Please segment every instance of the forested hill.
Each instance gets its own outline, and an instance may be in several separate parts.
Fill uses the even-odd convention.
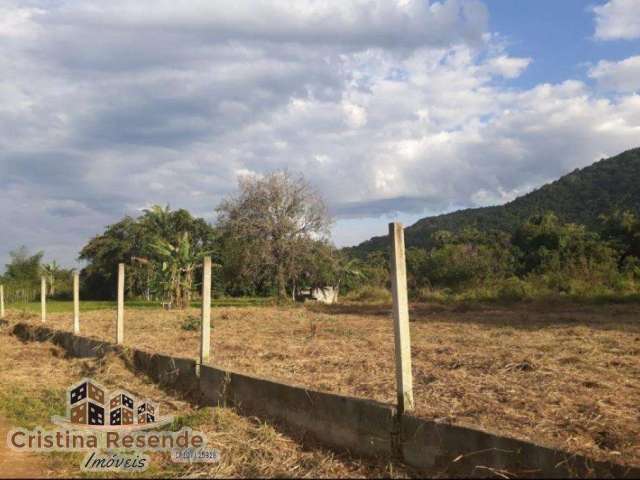
[[[406,246],[429,247],[433,233],[440,230],[459,231],[466,227],[473,227],[483,231],[498,230],[511,232],[521,223],[532,215],[552,211],[562,220],[585,225],[595,230],[599,227],[599,215],[609,213],[617,209],[630,210],[640,214],[640,148],[635,148],[614,157],[602,160],[582,169],[577,169],[555,181],[501,206],[467,209],[432,217],[424,218],[404,230]],[[363,256],[371,251],[387,248],[387,237],[374,237],[369,240],[346,250],[357,256]]]

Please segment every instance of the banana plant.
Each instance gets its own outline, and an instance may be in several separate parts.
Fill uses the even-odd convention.
[[[209,255],[209,252],[193,250],[188,232],[183,232],[178,238],[177,242],[173,244],[164,239],[157,239],[151,245],[151,250],[156,254],[160,261],[159,268],[157,272],[156,286],[162,294],[164,300],[172,306],[179,308],[186,308],[190,303],[193,284],[194,271],[201,262],[204,256]]]
[[[362,266],[360,261],[356,259],[339,259],[336,270],[336,281],[334,286],[337,296],[339,292],[341,281],[347,281],[351,279],[356,280],[361,280],[366,278],[366,275],[362,272],[361,267]]]

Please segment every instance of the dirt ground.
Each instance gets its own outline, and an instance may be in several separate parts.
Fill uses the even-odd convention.
[[[436,418],[557,447],[598,458],[640,466],[640,305],[613,305],[521,304],[514,306],[465,306],[413,305],[411,313],[412,352],[416,414],[425,418]],[[389,307],[358,305],[339,305],[331,307],[296,307],[217,308],[213,310],[212,363],[227,368],[314,388],[392,403],[394,399],[393,327]],[[198,356],[198,310],[178,311],[127,310],[125,317],[125,343],[143,349],[194,358]],[[115,311],[82,312],[82,334],[110,340],[114,338]],[[51,314],[47,323],[55,328],[71,329],[71,314]],[[24,314],[22,319],[39,324],[39,317]],[[10,320],[19,321],[21,316],[14,313]],[[195,330],[182,329],[191,323]]]
[[[208,438],[208,447],[220,450],[221,459],[219,463],[186,465],[171,463],[168,454],[151,453],[151,467],[141,476],[148,477],[223,477],[255,478],[260,477],[334,477],[338,478],[407,477],[410,473],[406,468],[389,463],[363,461],[311,446],[305,447],[266,423],[254,418],[245,418],[226,408],[208,408],[196,409],[187,402],[162,391],[143,375],[134,375],[119,357],[111,356],[99,360],[66,358],[63,351],[50,343],[23,343],[8,333],[7,328],[0,327],[0,366],[9,367],[0,369],[0,478],[27,478],[84,476],[79,467],[84,453],[20,454],[6,448],[6,434],[12,428],[18,427],[51,429],[50,415],[64,415],[65,389],[87,375],[110,389],[123,388],[139,398],[150,398],[157,402],[163,415],[174,415],[178,426],[187,426],[205,433]],[[109,476],[120,476],[112,471]]]
[[[13,451],[8,448],[5,440],[8,433],[11,429],[9,422],[0,416],[0,478],[41,478],[50,476],[51,472],[48,471],[44,465],[45,462],[36,455]]]

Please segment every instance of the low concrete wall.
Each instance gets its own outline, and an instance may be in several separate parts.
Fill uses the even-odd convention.
[[[407,464],[433,475],[485,477],[505,474],[526,477],[561,478],[571,476],[630,478],[640,477],[640,468],[630,468],[607,462],[596,462],[582,456],[474,429],[429,421],[407,415],[397,418],[393,407],[372,401],[310,390],[300,387],[267,380],[207,365],[200,366],[198,378],[195,360],[150,353],[135,349],[127,349],[112,344],[46,328],[18,323],[11,331],[22,340],[53,341],[74,356],[99,356],[109,352],[122,354],[130,360],[133,368],[144,372],[159,383],[197,397],[202,404],[212,406],[234,406],[243,412],[278,420],[302,435],[308,435],[328,446],[362,456],[391,458],[398,457]]]
[[[114,353],[121,354],[130,353],[135,368],[146,373],[154,380],[164,386],[175,388],[185,393],[196,393],[199,389],[199,380],[196,374],[196,364],[195,360],[174,357],[158,354],[154,354],[140,350],[128,348],[103,341],[74,335],[70,332],[54,330],[41,326],[35,326],[19,323],[12,330],[13,334],[25,341],[50,341],[59,346],[73,356],[82,358],[89,357],[101,357],[108,353]]]
[[[195,360],[150,353],[139,350],[131,350],[134,367],[146,373],[154,380],[162,385],[171,387],[189,395],[198,395],[199,389],[199,380],[196,374],[196,364]]]
[[[298,432],[310,434],[313,438],[328,446],[343,449],[357,455],[366,456],[391,456],[391,432],[395,410],[390,406],[371,401],[309,390],[304,388],[266,380],[230,371],[221,370],[211,366],[201,366],[200,387],[205,405],[233,405],[241,411],[253,415],[277,419]]]
[[[597,462],[580,455],[576,455],[531,443],[497,435],[483,431],[449,424],[436,423],[406,415],[401,418],[401,442],[402,456],[406,463],[421,469],[437,470],[451,476],[494,476],[496,471],[519,477],[565,478],[570,477],[623,478],[627,477],[634,478],[640,474],[640,469],[634,469],[607,462]]]
[[[101,357],[108,353],[113,352],[120,353],[122,348],[111,343],[74,335],[70,332],[53,330],[42,326],[35,326],[19,323],[13,327],[13,334],[25,341],[36,341],[40,342],[49,341],[63,348],[70,354],[77,357]]]

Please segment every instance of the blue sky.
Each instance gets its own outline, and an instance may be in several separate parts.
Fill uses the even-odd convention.
[[[332,236],[337,245],[351,245],[386,232],[388,221],[397,220],[409,225],[421,217],[458,209],[504,203],[574,169],[640,145],[640,0],[599,0],[591,3],[575,0],[237,0],[232,3],[213,0],[170,1],[166,0],[55,0],[0,0],[0,233],[0,266],[7,261],[9,251],[23,244],[65,264],[73,264],[81,247],[107,225],[156,203],[189,210],[213,222],[215,205],[236,191],[238,178],[281,169],[304,173],[325,198],[336,220]]]
[[[589,82],[587,64],[603,60],[622,60],[630,56],[640,54],[640,42],[627,40],[601,41],[594,39],[594,18],[593,7],[606,4],[605,0],[588,2],[583,0],[538,0],[534,1],[488,0],[487,5],[491,12],[490,21],[491,30],[504,35],[509,43],[509,51],[512,55],[532,58],[533,62],[513,84],[523,88],[530,88],[540,83],[558,83],[570,78],[578,78]]]

